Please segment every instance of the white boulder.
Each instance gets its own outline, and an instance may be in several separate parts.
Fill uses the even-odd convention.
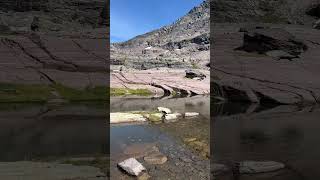
[[[176,114],[166,114],[164,119],[166,123],[167,122],[173,122],[177,121],[178,118]]]
[[[173,112],[168,108],[163,107],[159,107],[157,108],[159,112],[165,112],[163,113],[169,114]]]
[[[146,170],[145,167],[134,158],[130,158],[128,159],[127,159],[119,163],[118,166],[122,168],[124,170],[129,174],[131,175],[138,176],[142,171]]]

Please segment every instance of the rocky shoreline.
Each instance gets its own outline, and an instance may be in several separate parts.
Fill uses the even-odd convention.
[[[189,96],[210,94],[210,72],[207,70],[194,70],[200,72],[207,77],[203,79],[195,79],[186,78],[186,73],[184,69],[178,69],[160,68],[157,69],[150,69],[142,71],[138,70],[118,71],[111,72],[111,76],[110,81],[111,88],[136,89],[146,89],[150,91],[155,97],[174,96]]]

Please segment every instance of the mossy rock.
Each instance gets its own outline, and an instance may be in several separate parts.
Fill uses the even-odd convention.
[[[161,122],[163,120],[162,116],[163,118],[163,114],[161,113],[152,113],[154,114],[149,114],[148,120],[150,120],[152,122]]]

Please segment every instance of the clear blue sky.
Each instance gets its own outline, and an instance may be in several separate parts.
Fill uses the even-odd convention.
[[[136,36],[170,24],[190,11],[194,7],[200,5],[203,0],[110,0],[110,21],[111,25],[110,28],[111,42],[119,42],[128,40]]]

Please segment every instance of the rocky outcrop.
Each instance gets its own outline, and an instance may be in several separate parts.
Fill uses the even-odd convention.
[[[265,54],[271,51],[273,51],[272,55],[286,57],[290,58],[291,54],[293,56],[291,58],[297,57],[303,52],[307,50],[307,46],[302,41],[298,40],[291,34],[283,29],[277,28],[268,28],[254,28],[246,30],[243,37],[243,43],[242,47],[238,48],[238,50],[243,50],[249,52],[256,52],[261,54]],[[279,54],[279,52],[283,51],[289,54],[289,55],[283,54]],[[275,55],[275,50],[279,50],[277,52]]]
[[[198,80],[185,78],[185,70],[174,69],[162,68],[160,69],[151,69],[143,71],[136,71],[116,72],[112,72],[110,80],[111,82],[111,87],[118,88],[141,89],[146,89],[150,90],[154,94],[158,96],[171,96],[169,95],[178,96],[191,96],[199,94],[210,94],[210,86],[209,71],[203,70],[202,69],[201,73],[207,76],[201,81]]]
[[[104,86],[107,80],[106,65],[106,58],[107,53],[104,47],[108,40],[104,39],[71,39],[59,38],[45,35],[33,34],[28,35],[4,36],[0,37],[0,47],[1,63],[0,67],[2,74],[0,82],[4,83],[23,84],[43,84],[45,85],[58,83],[69,87],[73,87],[79,89],[84,89],[85,87]]]

